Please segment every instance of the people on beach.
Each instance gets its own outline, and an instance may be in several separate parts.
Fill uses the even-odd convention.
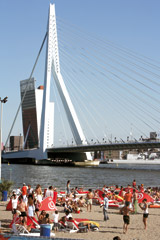
[[[17,194],[13,194],[13,196],[11,197],[12,207],[13,220],[16,214],[17,207],[18,203],[18,199],[16,195]]]
[[[94,196],[92,190],[93,189],[89,189],[86,197],[87,201],[87,212],[89,209],[90,206],[90,212],[92,209],[92,200]]]
[[[39,217],[39,209],[40,209],[42,205],[40,201],[36,199],[34,199],[35,211],[35,212],[37,216],[38,219]]]
[[[35,215],[35,209],[34,200],[32,194],[30,194],[28,198],[27,212],[27,216],[32,217]]]
[[[147,199],[143,199],[142,204],[143,202],[143,206],[140,202],[139,207],[144,211],[143,216],[144,229],[146,230],[147,228],[147,221],[149,213],[148,208]]]
[[[43,220],[44,219],[46,215],[46,211],[42,210],[38,218],[39,225],[40,224],[42,224]]]
[[[27,191],[27,187],[25,183],[23,183],[23,186],[21,190],[23,198],[23,201],[26,202]]]
[[[104,220],[105,221],[109,220],[109,218],[107,214],[108,208],[108,206],[109,202],[106,194],[102,194],[103,199],[104,197],[103,201],[103,205],[100,206],[103,206],[103,210]]]
[[[68,218],[72,217],[72,215],[68,210],[64,213],[66,214],[66,219],[70,219]]]
[[[70,180],[67,181],[66,191],[69,196],[71,192],[70,189]]]
[[[16,195],[19,196],[20,196],[22,192],[21,191],[21,187],[20,187],[16,189]]]
[[[34,191],[33,192],[33,187],[32,189],[30,184],[29,183],[27,190],[27,197],[29,195],[33,195]]]
[[[138,199],[138,195],[135,188],[134,190],[133,188],[133,193],[132,197],[133,203],[133,210],[135,214],[137,213]]]
[[[49,187],[46,192],[45,194],[45,198],[50,197],[54,198],[53,197],[53,186],[49,186]]]
[[[81,196],[78,201],[78,206],[81,207],[86,207],[86,203],[84,198],[85,197]]]
[[[19,216],[23,217],[24,220],[27,221],[27,212],[26,214],[27,208],[26,204],[23,200],[23,196],[20,196],[19,199],[19,201],[17,205],[17,210],[21,212],[21,215]]]
[[[40,203],[42,200],[42,190],[40,185],[38,184],[36,187],[35,192],[37,200],[39,200]]]
[[[57,230],[58,232],[58,224],[59,216],[59,212],[56,210],[53,216],[54,228],[55,233]]]
[[[136,188],[136,180],[134,179],[132,183],[132,187],[135,188]]]
[[[120,211],[121,214],[122,212],[123,216],[123,223],[124,221],[123,228],[123,233],[126,234],[128,229],[128,225],[130,224],[130,218],[129,213],[134,211],[129,208],[130,202],[127,201],[125,204],[125,205]]]
[[[128,205],[131,209],[132,207],[132,192],[131,194],[130,189],[128,186],[127,191],[124,197],[125,202],[125,206],[126,204],[130,204]]]
[[[103,210],[104,221],[108,221],[108,206],[110,202],[116,205],[120,208],[123,204],[123,201],[125,201],[125,206],[121,209],[121,213],[123,213],[123,233],[127,233],[130,222],[130,212],[137,213],[138,201],[138,197],[137,188],[132,188],[129,184],[126,189],[121,186],[121,190],[118,186],[104,186],[104,187],[104,192],[98,189],[96,191],[92,191],[92,189],[89,189],[87,194],[85,191],[85,199],[83,196],[79,197],[79,193],[77,191],[77,187],[76,190],[77,194],[75,194],[75,188],[73,188],[73,194],[69,194],[65,195],[63,192],[61,199],[63,199],[64,212],[66,213],[65,219],[66,223],[69,220],[73,220],[71,213],[80,213],[81,209],[86,206],[85,201],[87,202],[87,211],[92,210],[92,201],[94,198],[94,202],[101,204],[95,200],[96,197],[101,199]],[[42,195],[42,190],[40,185],[37,185],[36,189],[29,195],[27,191],[26,199],[28,199],[24,203],[22,194],[19,198],[18,206],[14,205],[15,196],[15,192],[11,198],[13,201],[12,205],[12,209],[16,209],[15,210],[17,216],[17,208],[20,212],[20,221],[26,224],[27,220],[27,216],[34,217],[37,208],[37,217],[39,224],[52,224],[51,219],[44,210],[39,216],[39,210],[42,205],[40,201],[36,199],[38,195]],[[145,189],[143,185],[143,191],[154,198],[154,200],[160,199],[160,188],[153,188],[149,187]],[[148,208],[147,200],[145,198],[142,203],[138,206],[144,211],[143,216],[143,221],[145,230],[147,228]],[[59,212],[56,210],[53,216],[54,223],[54,227],[55,231],[58,231]],[[51,185],[48,190],[53,192],[53,188]],[[133,208],[131,208],[131,202]],[[26,202],[28,202],[27,207]]]

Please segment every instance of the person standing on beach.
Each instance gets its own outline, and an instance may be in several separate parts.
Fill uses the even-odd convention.
[[[121,186],[119,194],[119,196],[123,198],[123,204],[124,202],[124,197],[126,193],[124,190],[123,186]]]
[[[109,202],[107,197],[106,194],[102,194],[103,199],[104,197],[103,202],[104,200],[103,205],[100,206],[101,208],[103,206],[103,209],[104,221],[107,221],[109,218],[107,214],[108,208],[108,206]]]
[[[127,191],[127,192],[124,197],[125,203],[125,205],[129,203],[129,205],[128,205],[131,209],[132,207],[132,192],[131,194],[129,187]]]
[[[59,214],[57,210],[56,209],[54,216],[53,214],[54,226],[54,231],[57,232],[58,230],[58,224]]]
[[[144,229],[146,230],[147,228],[147,219],[149,214],[148,209],[147,199],[143,199],[142,203],[143,201],[143,207],[141,203],[139,204],[140,208],[144,211],[143,216]]]
[[[124,235],[126,232],[127,234],[128,226],[130,223],[130,219],[129,212],[133,212],[134,211],[129,208],[130,203],[128,202],[127,201],[125,205],[120,211],[121,215],[123,212],[123,219],[124,223],[123,227],[123,231]]]
[[[17,205],[17,210],[21,212],[21,215],[20,215],[24,220],[25,221],[27,222],[27,213],[26,215],[27,208],[26,204],[23,200],[23,198],[21,195],[19,198],[19,201]]]
[[[92,189],[89,189],[86,197],[87,199],[87,212],[90,205],[90,213],[92,209],[92,204],[93,194]]]
[[[134,213],[137,213],[137,209],[138,201],[137,199],[138,195],[135,188],[134,190],[133,188],[133,193],[132,197],[133,201],[133,209]]]
[[[40,185],[38,184],[36,187],[35,192],[37,199],[38,200],[40,201],[38,202],[42,202],[42,190]]]
[[[45,198],[50,197],[54,198],[53,197],[53,186],[49,186],[49,187],[46,192],[45,194]]]
[[[26,202],[27,191],[27,187],[25,183],[23,183],[23,186],[21,190],[23,198],[23,201]]]
[[[70,195],[71,191],[70,190],[70,179],[69,181],[68,179],[66,188],[67,194],[68,195]]]
[[[136,180],[134,179],[132,183],[132,187],[135,188],[136,188]]]
[[[13,194],[13,196],[11,198],[12,205],[12,209],[13,219],[15,218],[17,207],[18,203],[18,199],[16,195],[17,194]]]

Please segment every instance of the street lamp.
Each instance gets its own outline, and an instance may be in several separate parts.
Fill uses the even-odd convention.
[[[8,99],[8,97],[6,97],[3,99],[0,98],[1,105],[1,109],[0,124],[0,184],[1,182],[1,153],[2,139],[2,117],[3,107],[3,103],[6,103]]]

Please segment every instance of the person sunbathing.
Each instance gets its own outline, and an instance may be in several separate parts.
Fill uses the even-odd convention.
[[[67,221],[67,226],[70,227],[70,224],[68,223],[72,223],[75,225],[73,226],[72,224],[71,228],[78,228],[75,230],[79,230],[77,229],[84,227],[85,228],[86,226],[86,229],[90,230],[91,224],[92,223],[84,222],[80,222],[80,223],[76,221],[76,220],[71,217],[69,217],[69,219]]]
[[[65,212],[69,211],[71,214],[72,210],[72,207],[69,202],[67,202],[63,204],[64,209],[64,213]]]
[[[72,208],[73,212],[78,213],[80,213],[81,210],[76,202],[72,205]]]

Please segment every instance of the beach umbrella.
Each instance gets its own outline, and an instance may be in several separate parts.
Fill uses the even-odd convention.
[[[105,199],[101,196],[105,193],[99,189],[98,189],[95,191],[102,200]]]
[[[39,210],[42,211],[43,210],[48,211],[52,211],[57,210],[54,201],[53,203],[53,198],[52,197],[48,197],[46,198],[41,202],[41,206]]]
[[[154,199],[149,195],[145,193],[139,192],[138,195],[137,200],[138,198],[138,203],[142,203],[143,199],[147,199],[147,202],[154,202]]]

